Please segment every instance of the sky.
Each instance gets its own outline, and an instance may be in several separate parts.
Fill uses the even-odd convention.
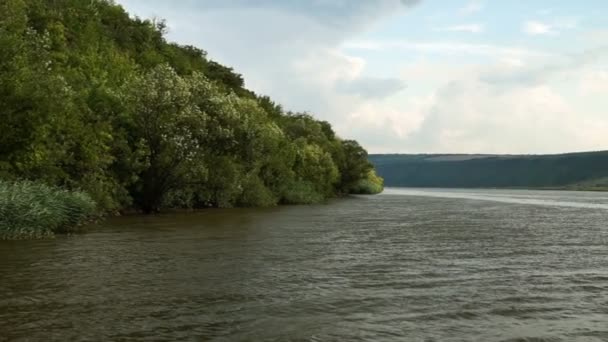
[[[608,23],[605,19],[608,9],[608,0],[539,0],[531,1],[460,0],[116,0],[132,14],[140,17],[166,19],[168,26],[167,40],[196,46],[208,52],[210,58],[232,67],[244,76],[247,88],[269,96],[289,110],[309,112],[320,119],[329,121],[341,137],[358,140],[370,153],[494,153],[529,154],[603,150],[608,149]]]

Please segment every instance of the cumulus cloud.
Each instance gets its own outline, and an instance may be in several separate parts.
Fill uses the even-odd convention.
[[[413,86],[429,81],[442,86],[430,89],[426,95],[408,99],[395,113],[389,110],[373,113],[363,113],[368,119],[354,121],[352,131],[370,131],[368,144],[380,152],[412,152],[459,153],[465,151],[471,153],[554,153],[570,151],[598,150],[606,146],[605,132],[608,126],[603,109],[608,105],[608,100],[597,95],[608,90],[608,50],[595,49],[583,53],[561,58],[556,57],[534,61],[515,63],[499,60],[490,65],[463,65],[432,62],[418,62],[403,69],[403,75]]]
[[[402,152],[467,153],[556,153],[567,151],[598,149],[605,141],[605,131],[608,126],[596,111],[596,119],[582,120],[577,107],[567,101],[554,89],[548,86],[540,86],[521,88],[510,88],[498,92],[490,85],[471,80],[467,81],[452,81],[428,96],[428,102],[417,107],[402,108],[396,111],[386,111],[374,114],[372,124],[364,125],[362,120],[357,120],[350,129],[366,137],[365,143],[377,152],[388,153]]]
[[[589,141],[585,128],[578,124],[578,113],[558,94],[549,86],[540,86],[528,88],[511,88],[506,91],[497,92],[490,86],[472,81],[470,82],[454,82],[440,89],[437,94],[437,100],[429,111],[420,129],[407,140],[410,145],[418,145],[420,149],[431,145],[435,151],[464,151],[481,153],[485,151],[503,153],[550,152],[569,151],[574,145],[579,148]],[[565,121],[572,125],[564,125]]]

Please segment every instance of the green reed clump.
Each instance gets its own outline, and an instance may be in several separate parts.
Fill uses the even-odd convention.
[[[86,193],[66,190],[28,181],[10,182],[0,180],[0,240],[48,238],[58,234],[76,232],[80,226],[96,214],[96,204]]]

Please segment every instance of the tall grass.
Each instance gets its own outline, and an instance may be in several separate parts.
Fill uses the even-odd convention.
[[[83,223],[92,218],[96,211],[96,204],[86,193],[69,191],[58,188],[36,183],[24,181],[16,182],[0,181],[0,240],[49,238],[57,234],[76,232]]]

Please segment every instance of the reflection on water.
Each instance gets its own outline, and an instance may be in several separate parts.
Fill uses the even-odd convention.
[[[65,341],[69,340],[190,341],[346,341],[367,340],[400,341],[608,341],[608,196],[598,193],[474,190],[416,190],[390,189],[383,195],[339,200],[323,206],[304,206],[267,209],[211,210],[198,213],[112,219],[88,234],[49,241],[0,242],[0,341]]]

